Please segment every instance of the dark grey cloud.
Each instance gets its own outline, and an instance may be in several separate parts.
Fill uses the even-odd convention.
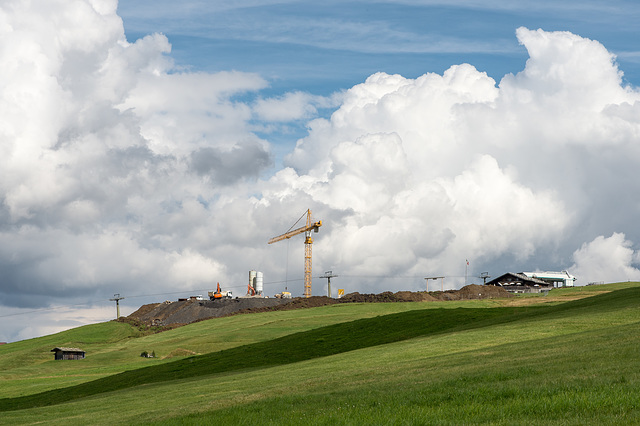
[[[200,176],[207,177],[214,183],[222,185],[230,185],[246,178],[256,178],[267,168],[273,164],[270,154],[261,144],[252,142],[235,145],[229,150],[212,147],[203,147],[192,153],[190,160],[192,170]]]

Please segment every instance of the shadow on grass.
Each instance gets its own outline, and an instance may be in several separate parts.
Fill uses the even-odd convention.
[[[552,306],[481,308],[433,309],[417,310],[342,323],[293,334],[269,341],[261,342],[203,355],[196,356],[165,364],[132,370],[78,385],[21,397],[0,399],[0,411],[8,411],[53,405],[85,397],[146,384],[170,381],[212,374],[217,374],[282,365],[415,338],[473,329],[545,315],[560,315],[574,309],[611,310],[631,304],[637,305],[640,298],[640,286]]]

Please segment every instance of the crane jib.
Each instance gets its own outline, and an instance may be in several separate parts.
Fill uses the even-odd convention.
[[[279,236],[271,238],[267,243],[270,244],[286,239],[288,239],[296,235],[306,232],[311,231],[318,232],[318,228],[322,225],[322,221],[318,221],[308,226],[304,226],[288,232]]]

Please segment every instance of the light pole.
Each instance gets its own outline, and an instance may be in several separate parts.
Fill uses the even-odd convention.
[[[319,278],[327,278],[328,282],[328,297],[331,298],[332,296],[331,288],[330,279],[337,276],[332,273],[332,271],[326,271],[324,275]]]
[[[114,294],[114,298],[108,299],[111,301],[115,301],[116,303],[117,311],[117,315],[116,319],[119,319],[120,316],[119,301],[125,298],[123,297],[121,297],[120,294]]]

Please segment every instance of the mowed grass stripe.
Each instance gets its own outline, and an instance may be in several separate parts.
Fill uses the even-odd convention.
[[[156,424],[283,424],[347,425],[352,424],[446,424],[450,425],[471,424],[559,424],[638,424],[640,417],[640,395],[637,391],[640,373],[640,360],[634,354],[640,341],[640,330],[636,323],[566,335],[496,346],[491,348],[434,357],[421,357],[414,353],[413,361],[387,365],[379,371],[371,370],[370,361],[365,361],[369,374],[366,381],[358,359],[348,358],[352,368],[341,370],[343,376],[329,376],[328,368],[321,369],[318,363],[304,367],[318,369],[317,379],[296,391],[285,392],[278,388],[270,389],[271,395],[252,401],[201,411],[194,409],[188,414],[175,412],[163,419],[156,411],[147,418]],[[424,343],[415,345],[428,354],[429,345]],[[392,345],[397,352],[405,349],[404,344]]]

